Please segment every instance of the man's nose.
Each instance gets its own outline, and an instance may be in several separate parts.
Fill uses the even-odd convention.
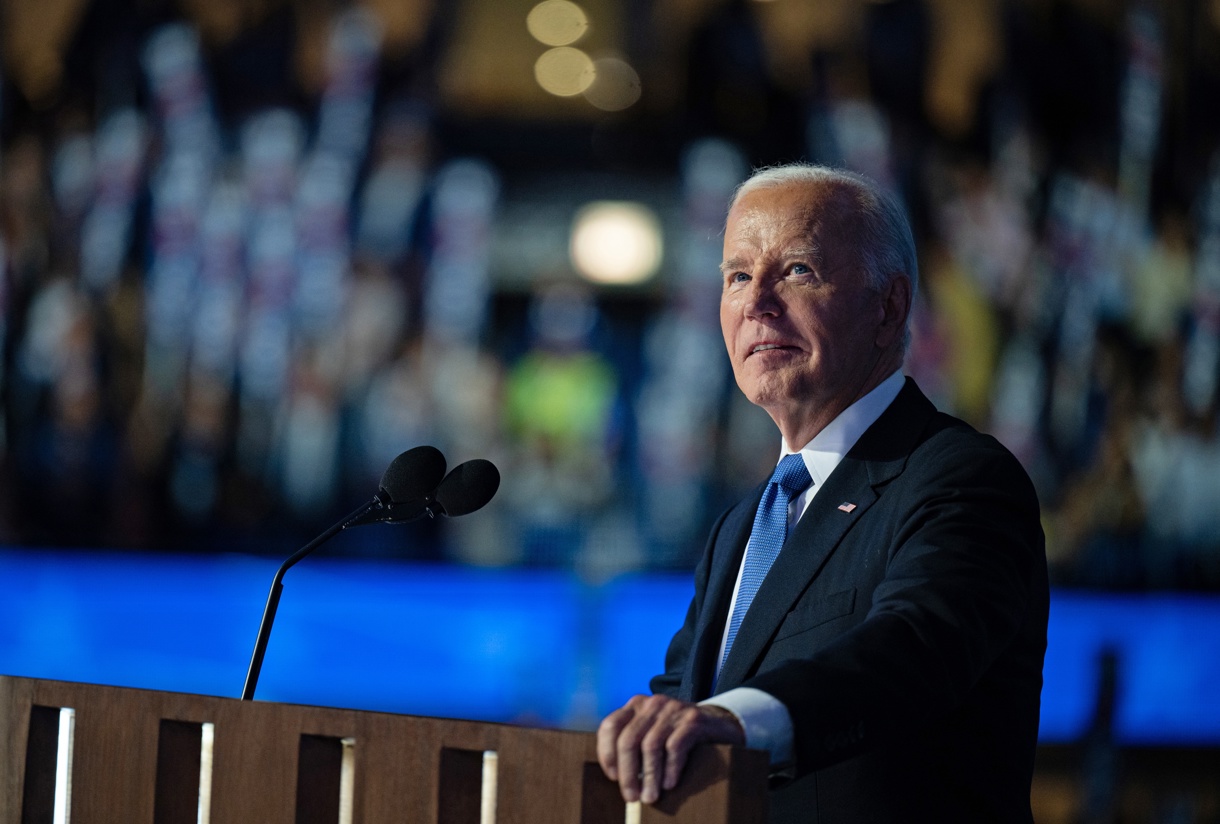
[[[747,317],[774,316],[779,315],[782,311],[782,302],[773,284],[768,283],[761,278],[751,281],[747,290],[744,308]]]

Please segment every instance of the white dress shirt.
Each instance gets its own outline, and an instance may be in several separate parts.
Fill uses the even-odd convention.
[[[841,413],[799,451],[813,482],[790,503],[788,517],[789,533],[833,471],[862,435],[894,401],[905,383],[900,369]],[[700,702],[728,709],[741,724],[746,736],[746,747],[769,750],[773,768],[781,768],[791,761],[793,749],[792,722],[786,707],[770,694],[754,688],[739,687]],[[741,581],[743,564],[739,570],[728,612],[732,616]],[[724,653],[728,628],[726,623],[717,658],[717,677]],[[786,443],[782,443],[779,461],[793,453]]]

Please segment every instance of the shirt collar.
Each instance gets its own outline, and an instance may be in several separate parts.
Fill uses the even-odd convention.
[[[799,450],[815,486],[822,485],[833,470],[864,433],[894,401],[905,383],[905,378],[901,370],[897,370],[877,386],[842,412],[816,435],[812,440]],[[792,453],[781,440],[781,459]]]

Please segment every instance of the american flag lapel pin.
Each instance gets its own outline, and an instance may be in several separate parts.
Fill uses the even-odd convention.
[[[849,502],[845,502],[840,504],[837,508],[838,510],[846,513],[850,513],[857,508],[856,504]]]

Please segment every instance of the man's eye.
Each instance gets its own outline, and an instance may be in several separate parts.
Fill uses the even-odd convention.
[[[790,268],[790,273],[796,275],[808,275],[813,273],[813,269],[808,265],[800,263],[795,263]]]
[[[729,277],[729,281],[732,283],[739,283],[748,282],[751,276],[743,272],[734,272]]]

